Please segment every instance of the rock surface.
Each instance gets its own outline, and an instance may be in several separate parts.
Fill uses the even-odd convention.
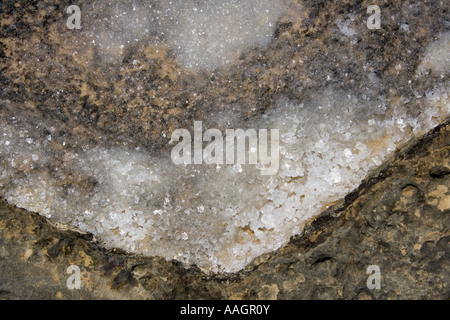
[[[0,4],[1,120],[26,119],[21,125],[30,132],[30,139],[37,140],[53,137],[47,151],[54,156],[52,162],[37,169],[44,174],[55,174],[55,168],[62,168],[67,178],[66,185],[74,184],[87,191],[95,187],[95,181],[72,176],[72,167],[63,165],[69,155],[86,146],[115,145],[144,150],[150,154],[162,154],[168,151],[168,138],[174,129],[191,126],[193,119],[203,119],[205,126],[221,128],[227,126],[220,119],[233,119],[235,127],[257,118],[272,108],[282,97],[299,101],[310,98],[312,92],[323,92],[329,86],[370,96],[384,96],[391,110],[404,109],[411,115],[422,115],[426,109],[424,99],[444,106],[448,87],[448,64],[420,59],[430,51],[445,53],[447,43],[429,47],[430,43],[449,30],[446,1],[414,2],[379,1],[383,16],[381,30],[368,30],[364,23],[370,1],[348,1],[330,4],[320,1],[291,1],[287,11],[277,22],[274,31],[274,41],[267,47],[244,52],[228,67],[211,71],[180,72],[176,50],[141,38],[139,45],[120,46],[123,40],[117,37],[113,28],[109,36],[117,46],[105,56],[100,48],[83,44],[90,39],[89,33],[76,33],[65,28],[67,1],[4,1]],[[91,235],[56,226],[40,215],[16,208],[2,199],[0,213],[0,297],[8,299],[117,299],[186,299],[318,299],[333,298],[356,299],[409,298],[428,299],[448,299],[450,278],[449,253],[450,137],[448,120],[421,139],[415,139],[363,181],[360,187],[306,225],[303,234],[293,237],[287,245],[275,252],[261,256],[239,273],[208,274],[196,267],[188,268],[175,261],[140,256],[117,250],[107,250]],[[381,273],[381,290],[368,290],[366,269],[371,265],[379,265]],[[68,290],[66,283],[70,264],[81,268],[81,290]],[[87,14],[82,23],[86,26],[99,17]],[[90,5],[89,1],[81,1],[79,6]],[[439,87],[442,95],[432,90]],[[417,71],[430,73],[418,76]]]
[[[0,212],[0,294],[3,299],[449,299],[450,265],[449,245],[450,237],[450,191],[450,126],[448,122],[420,139],[411,143],[370,177],[356,190],[308,224],[303,235],[293,237],[288,245],[273,253],[258,258],[244,270],[236,274],[208,275],[195,268],[184,269],[177,261],[168,262],[160,258],[146,258],[113,250],[105,250],[90,236],[71,231],[63,231],[51,225],[42,216],[14,208],[2,200]],[[381,273],[381,289],[368,290],[366,269],[371,265],[378,265]],[[81,271],[81,289],[69,290],[65,284],[70,275],[66,272],[69,265],[78,265]]]

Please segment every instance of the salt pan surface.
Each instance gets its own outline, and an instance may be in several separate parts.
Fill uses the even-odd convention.
[[[427,89],[417,95],[422,109],[411,116],[406,107],[393,107],[389,101],[380,97],[368,96],[330,86],[310,93],[306,101],[294,101],[281,97],[263,117],[249,126],[280,130],[280,169],[276,175],[263,177],[255,166],[207,165],[176,166],[166,157],[151,157],[143,151],[101,145],[74,149],[52,138],[53,132],[41,137],[32,136],[33,127],[24,119],[0,117],[0,193],[11,203],[46,216],[52,221],[70,225],[94,234],[106,247],[117,247],[132,252],[178,260],[186,264],[196,264],[208,271],[238,271],[256,257],[286,244],[291,236],[300,232],[305,221],[321,212],[327,205],[339,199],[357,186],[371,170],[380,164],[413,135],[423,134],[450,114],[449,86],[445,83]],[[158,24],[159,35],[173,47],[181,65],[194,70],[224,65],[239,51],[269,43],[278,12],[273,2],[261,1],[261,11],[252,12],[252,19],[235,8],[239,5],[253,7],[255,1],[232,1],[225,5],[213,0],[210,8],[202,0],[197,8],[174,1],[176,13],[165,15],[135,13],[133,7],[113,6],[107,14],[124,15],[143,22],[133,26],[125,37],[123,29],[129,22],[119,22],[99,36],[93,34],[93,39],[107,59],[113,60],[121,55],[117,48],[128,46],[149,25]],[[431,45],[422,61],[421,74],[429,70],[448,75],[448,35],[443,35],[441,39]],[[223,36],[209,27],[213,24],[230,32]],[[54,148],[56,142],[61,152],[49,153],[50,145]],[[154,9],[165,13],[174,7]],[[177,25],[173,30],[163,29],[169,24]],[[206,13],[196,15],[195,8]],[[194,11],[188,18],[185,11]],[[238,21],[234,26],[228,21]]]
[[[28,138],[26,130],[18,130],[12,121],[2,124],[0,143],[2,173],[0,177],[2,183],[11,175],[14,180],[2,186],[2,192],[8,201],[26,209],[38,212],[56,221],[93,233],[106,247],[118,247],[129,251],[179,260],[188,265],[194,263],[209,271],[237,271],[261,254],[278,248],[286,243],[291,236],[300,232],[304,221],[318,214],[328,204],[342,197],[358,185],[371,169],[376,167],[413,133],[423,133],[449,114],[448,89],[440,88],[440,100],[436,103],[423,98],[428,107],[416,118],[410,116],[403,110],[389,110],[382,115],[376,107],[381,101],[360,97],[344,91],[329,88],[311,95],[312,100],[306,105],[284,99],[280,100],[272,112],[268,113],[254,126],[280,129],[280,169],[275,176],[261,176],[254,165],[243,165],[239,170],[233,165],[206,165],[176,166],[167,158],[152,158],[143,152],[118,148],[109,149],[100,146],[77,153],[69,152],[64,155],[63,165],[72,167],[73,177],[66,176],[57,168],[51,172],[41,169],[52,162],[52,156],[45,152],[49,139],[36,140]],[[85,188],[82,181],[95,181],[92,188]]]
[[[127,49],[133,46],[160,43],[165,42],[176,55],[178,63],[184,67],[195,71],[202,70],[209,70],[231,64],[242,53],[249,49],[267,46],[273,37],[277,20],[283,11],[283,7],[281,1],[265,0],[211,0],[189,1],[179,0],[151,2],[127,0],[121,1],[95,2],[85,6],[83,11],[92,22],[85,25],[83,30],[80,34],[86,36],[84,42],[80,41],[79,45],[84,47],[93,45],[97,50],[98,55],[106,62],[116,63],[122,60]]]

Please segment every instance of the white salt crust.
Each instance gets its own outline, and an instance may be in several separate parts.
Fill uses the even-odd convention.
[[[103,1],[85,5],[82,9],[87,21],[80,34],[84,37],[69,40],[78,42],[79,47],[92,46],[97,49],[98,55],[106,62],[116,63],[122,60],[126,49],[134,45],[165,43],[176,55],[178,64],[183,67],[194,71],[209,70],[231,64],[242,53],[249,49],[267,46],[273,37],[276,21],[284,10],[280,0],[203,0],[193,1],[179,0],[152,2],[126,0],[128,1]]]
[[[0,143],[0,192],[10,203],[41,214],[56,222],[72,226],[93,234],[108,248],[116,247],[141,254],[179,260],[186,265],[195,264],[209,272],[233,272],[241,269],[256,257],[285,245],[292,235],[300,233],[304,222],[320,213],[326,206],[342,197],[360,184],[370,171],[379,165],[412,136],[424,133],[450,115],[449,88],[444,83],[418,95],[422,109],[414,117],[408,114],[405,106],[391,107],[385,99],[329,88],[317,92],[303,103],[280,98],[269,113],[263,116],[253,127],[280,130],[280,169],[275,176],[262,176],[254,165],[207,165],[175,166],[169,158],[154,158],[139,150],[84,146],[80,153],[69,151],[63,141],[61,148],[66,148],[62,164],[67,170],[57,168],[50,173],[45,168],[54,162],[55,154],[50,154],[48,145],[54,142],[52,133],[41,139],[32,138],[30,132],[15,124],[18,119],[1,120]],[[196,70],[224,65],[237,52],[251,49],[246,45],[266,45],[271,38],[272,26],[278,13],[272,13],[273,2],[263,1],[259,9],[270,5],[270,12],[256,10],[261,16],[259,21],[248,21],[248,17],[235,8],[248,5],[250,10],[254,1],[232,1],[222,6],[219,1],[210,1],[210,8],[201,0],[207,16],[186,14],[195,8],[176,2],[177,12],[167,18],[174,29],[166,32],[166,40],[173,45],[181,65]],[[449,36],[443,35],[441,40],[431,44],[422,62],[419,73],[436,72],[448,73]],[[126,21],[104,32],[110,33],[94,39],[109,60],[114,58],[115,46],[127,45],[130,37],[120,37],[130,22]],[[210,28],[213,23],[230,33],[222,36],[218,29],[203,36],[203,26]],[[97,181],[94,190],[86,190],[81,183],[67,183],[74,179],[79,181]],[[134,23],[128,35],[140,34],[142,26]],[[132,15],[131,22],[149,17]],[[218,37],[223,46],[210,42]],[[201,53],[200,46],[210,48]],[[72,172],[71,178],[62,172]],[[240,33],[240,28],[251,31]]]
[[[440,88],[439,102],[433,103],[424,97],[427,106],[418,118],[412,118],[399,109],[384,115],[385,109],[347,93],[329,90],[318,93],[312,105],[300,105],[281,100],[272,114],[268,114],[257,127],[280,128],[280,170],[275,176],[261,176],[254,165],[208,165],[174,166],[168,158],[150,158],[146,153],[118,148],[108,150],[99,146],[77,154],[66,152],[64,164],[71,167],[72,175],[82,178],[94,178],[98,183],[93,191],[86,194],[82,187],[63,185],[67,177],[63,173],[50,175],[47,171],[30,169],[47,165],[53,160],[45,147],[51,136],[42,141],[34,140],[10,123],[2,123],[0,150],[3,158],[0,182],[13,173],[14,182],[2,186],[2,193],[9,202],[44,215],[53,221],[73,226],[93,234],[108,248],[116,247],[133,252],[179,260],[187,265],[195,263],[206,270],[232,272],[241,269],[255,257],[283,246],[292,235],[300,233],[303,222],[321,212],[328,204],[341,198],[359,184],[369,171],[379,165],[412,135],[427,132],[449,113],[448,89]]]

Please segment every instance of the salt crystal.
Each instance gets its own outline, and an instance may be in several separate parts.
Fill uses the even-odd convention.
[[[366,176],[390,156],[411,137],[410,127],[417,134],[425,133],[449,115],[448,86],[429,82],[433,84],[426,92],[411,96],[420,108],[415,116],[406,106],[369,93],[329,86],[304,93],[307,99],[301,101],[280,97],[258,121],[246,123],[250,127],[280,129],[280,170],[273,176],[261,176],[257,166],[248,165],[176,166],[166,157],[150,156],[144,149],[101,145],[79,149],[66,148],[67,154],[42,149],[52,139],[50,135],[34,139],[28,136],[35,128],[23,128],[0,117],[0,127],[3,133],[0,137],[0,190],[6,201],[49,217],[54,221],[70,225],[94,234],[105,247],[114,247],[141,254],[179,260],[186,265],[196,264],[206,270],[234,272],[243,268],[259,255],[277,249],[288,242],[291,236],[299,232],[302,223],[318,215],[324,206],[343,197],[359,185]],[[280,13],[276,4],[269,14],[265,12],[274,3],[264,0],[256,10],[238,10],[255,4],[257,0],[232,2],[238,7],[227,18],[225,10],[218,9],[218,17],[206,9],[218,6],[222,1],[213,0],[207,3],[200,1],[198,15],[204,8],[208,14],[195,21],[183,11],[187,4],[174,5],[170,14],[164,9],[159,14],[159,21],[172,17],[181,18],[175,30],[166,32],[168,45],[174,51],[181,66],[196,70],[224,65],[226,61],[232,62],[235,52],[250,49],[244,42],[250,39],[251,46],[264,47],[273,37],[273,27]],[[113,60],[120,57],[120,46],[127,47],[130,39],[135,40],[144,26],[147,12],[138,5],[134,11],[119,6],[115,9],[104,4],[95,5],[121,15],[125,22],[119,22],[94,38],[100,54]],[[426,51],[421,66],[435,72],[446,73],[449,65],[443,60],[449,53],[443,36]],[[344,32],[356,37],[349,28],[352,17],[340,22]],[[82,183],[67,184],[71,176],[88,181],[89,189]],[[40,162],[40,170],[30,170],[30,159]],[[224,26],[232,27],[229,34],[217,36]],[[131,24],[130,36],[118,29]],[[259,13],[263,24],[252,30]],[[233,124],[233,117],[224,117],[223,124]],[[229,22],[238,17],[242,20],[235,26],[230,26]],[[195,27],[202,27],[201,34],[189,32]],[[54,135],[59,131],[54,128],[48,129]],[[222,43],[228,36],[232,44]],[[132,25],[137,18],[142,25]],[[219,51],[200,52],[211,48]],[[441,55],[432,58],[429,53]]]

